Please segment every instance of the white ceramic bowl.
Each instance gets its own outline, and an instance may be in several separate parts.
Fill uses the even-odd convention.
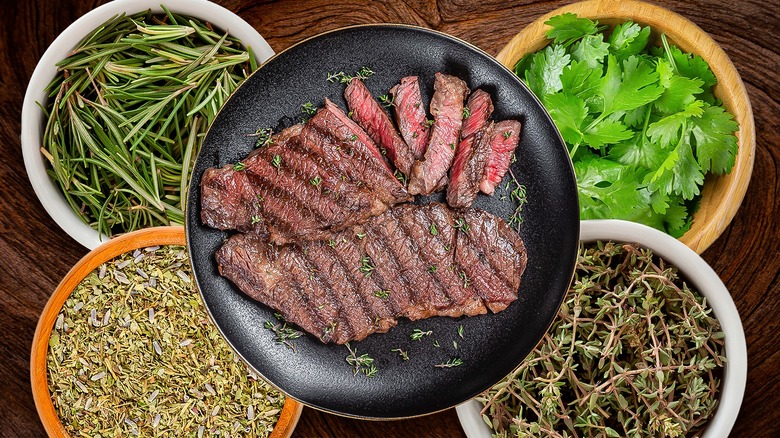
[[[655,254],[676,266],[691,286],[706,298],[725,335],[725,355],[727,359],[721,385],[720,402],[714,415],[708,422],[702,438],[728,437],[737,417],[746,387],[747,365],[746,343],[742,324],[737,310],[729,292],[717,274],[703,259],[687,246],[676,239],[658,230],[636,223],[619,220],[586,220],[581,222],[580,240],[590,242],[598,240],[625,243],[635,243],[653,250]],[[491,438],[491,430],[484,422],[480,414],[482,406],[479,402],[472,400],[457,406],[457,415],[468,438]]]
[[[22,121],[21,144],[26,170],[37,197],[47,212],[64,231],[81,244],[89,249],[93,249],[107,239],[79,218],[67,202],[58,184],[47,175],[48,163],[40,151],[46,121],[43,113],[36,102],[44,104],[47,100],[45,89],[56,75],[56,63],[63,59],[88,33],[112,17],[124,12],[130,15],[150,9],[154,12],[162,12],[161,4],[175,13],[192,16],[211,23],[218,28],[226,31],[253,49],[260,64],[275,53],[258,32],[252,26],[228,9],[206,0],[116,0],[99,7],[82,16],[68,27],[52,42],[39,61],[28,84],[22,109]]]

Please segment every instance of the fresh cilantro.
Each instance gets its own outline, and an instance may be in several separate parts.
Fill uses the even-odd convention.
[[[582,218],[621,218],[645,223],[679,237],[689,229],[706,173],[721,174],[732,170],[737,152],[737,140],[734,133],[740,128],[732,116],[723,108],[713,94],[716,78],[705,61],[700,56],[684,53],[661,35],[659,46],[650,45],[651,28],[627,21],[610,30],[598,23],[569,13],[553,17],[545,23],[551,27],[546,36],[553,42],[541,51],[525,55],[515,66],[515,71],[545,105],[569,149],[577,177]]]

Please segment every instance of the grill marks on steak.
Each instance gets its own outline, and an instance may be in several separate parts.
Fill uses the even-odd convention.
[[[441,204],[419,206],[408,204],[397,206],[370,220],[363,226],[335,234],[330,241],[313,241],[279,247],[271,245],[258,234],[235,234],[215,254],[220,272],[249,296],[281,312],[285,319],[328,342],[343,343],[364,338],[372,333],[385,332],[397,323],[397,318],[404,317],[415,320],[435,315],[457,316],[484,314],[489,309],[495,312],[505,309],[515,298],[526,263],[525,249],[519,236],[500,219],[483,211],[466,209],[456,212]],[[456,219],[462,227],[456,228]]]
[[[491,151],[490,145],[484,138],[490,135],[486,132],[489,128],[486,124],[493,111],[493,105],[489,94],[479,88],[470,95],[467,103],[468,115],[464,120],[461,135],[461,140],[457,147],[454,161],[449,173],[450,178],[447,190],[447,201],[450,206],[461,208],[470,206],[476,197],[488,158]]]
[[[408,175],[416,157],[398,133],[389,117],[377,102],[363,82],[357,78],[353,78],[345,89],[344,96],[352,115],[352,119],[366,131],[370,137],[379,147],[384,149],[391,162],[404,174]]]
[[[459,141],[463,115],[463,103],[469,91],[465,82],[456,77],[436,72],[435,76],[434,91],[430,106],[434,121],[428,146],[423,160],[417,161],[413,167],[408,189],[412,195],[420,194],[426,195],[441,189],[446,183],[446,174],[452,163],[456,146]]]
[[[327,239],[334,232],[365,222],[369,217],[382,213],[390,205],[410,200],[410,196],[396,179],[371,139],[334,104],[328,102],[306,125],[297,125],[277,135],[272,145],[253,151],[243,162],[244,170],[235,170],[231,164],[218,169],[206,169],[201,186],[202,219],[205,224],[221,229],[234,229],[245,232],[254,230],[262,235],[268,234],[271,243],[282,244],[304,240]]]
[[[479,187],[482,192],[488,195],[492,195],[496,187],[501,181],[507,172],[511,163],[512,158],[519,143],[522,124],[516,120],[504,120],[495,124],[494,133],[490,140],[491,151],[486,164],[484,174],[480,183]]]
[[[423,157],[429,142],[430,133],[427,116],[423,104],[419,80],[418,76],[409,76],[401,79],[399,83],[389,90],[393,98],[396,120],[403,139],[409,147],[415,160]]]

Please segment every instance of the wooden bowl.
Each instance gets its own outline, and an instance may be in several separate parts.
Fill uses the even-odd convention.
[[[71,269],[58,286],[45,307],[37,325],[32,346],[31,363],[31,381],[35,405],[48,436],[65,438],[69,436],[62,424],[53,404],[47,381],[47,365],[48,343],[56,319],[62,307],[73,290],[85,277],[104,263],[124,253],[149,246],[162,245],[186,245],[184,227],[175,226],[148,228],[122,235],[102,244],[87,254]],[[275,438],[290,438],[301,414],[303,405],[287,396],[279,419],[270,437]]]
[[[694,213],[692,227],[679,239],[699,255],[708,248],[722,233],[734,217],[744,197],[752,173],[755,150],[755,130],[752,110],[745,87],[735,67],[726,54],[716,42],[700,28],[686,18],[659,6],[634,0],[590,0],[564,6],[541,17],[517,34],[497,55],[497,60],[510,69],[527,53],[538,51],[550,43],[544,34],[551,28],[544,23],[554,16],[569,12],[612,26],[627,20],[650,26],[656,41],[661,33],[665,34],[671,43],[678,46],[682,51],[697,54],[707,62],[718,80],[714,93],[739,124],[738,138],[738,150],[734,167],[728,175],[708,175],[702,188],[699,209]]]

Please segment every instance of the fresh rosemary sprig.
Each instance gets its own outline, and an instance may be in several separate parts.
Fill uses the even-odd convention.
[[[676,268],[653,255],[652,251],[634,245],[597,242],[581,246],[573,282],[555,321],[539,345],[512,374],[477,399],[483,403],[483,417],[497,436],[596,436],[619,437],[658,436],[695,436],[700,433],[717,406],[722,368],[724,364],[724,335],[703,298],[680,279]]]
[[[49,174],[59,185],[67,201],[82,220],[106,236],[155,225],[182,224],[190,173],[207,129],[230,94],[257,66],[251,50],[244,50],[237,39],[213,29],[209,24],[165,10],[164,14],[154,15],[148,12],[116,16],[91,32],[66,58],[59,62],[57,75],[47,88],[49,99],[42,108],[47,119],[41,151],[51,165]]]

